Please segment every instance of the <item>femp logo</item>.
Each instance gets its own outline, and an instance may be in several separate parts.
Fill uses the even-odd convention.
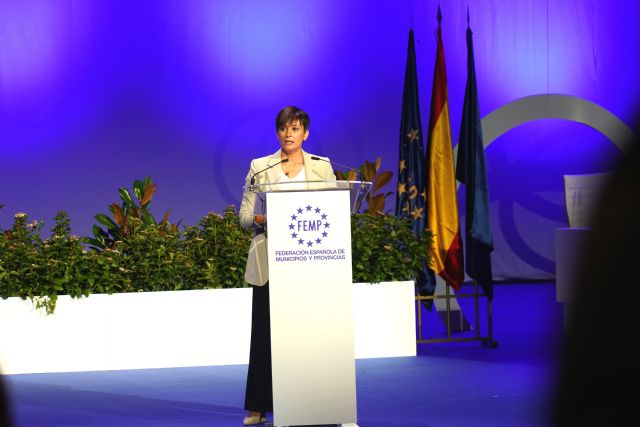
[[[331,225],[326,214],[318,207],[308,206],[298,208],[290,217],[289,231],[291,238],[295,240],[299,246],[310,247],[321,245],[323,239],[328,238]]]
[[[317,205],[306,204],[295,209],[289,217],[287,232],[289,236],[289,244],[287,244],[287,250],[275,250],[276,262],[307,261],[324,261],[345,259],[345,252],[344,248],[332,248],[328,247],[331,241],[330,236],[332,231],[330,218],[328,214],[324,209]]]

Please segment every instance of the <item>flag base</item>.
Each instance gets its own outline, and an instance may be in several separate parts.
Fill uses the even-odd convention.
[[[438,343],[472,341],[479,341],[484,347],[497,348],[499,343],[493,338],[492,313],[492,302],[488,296],[479,292],[479,286],[477,282],[473,283],[474,292],[465,294],[461,293],[456,296],[450,287],[437,277],[437,287],[441,284],[445,294],[436,290],[432,296],[422,296],[418,294],[415,297],[417,317],[417,334],[416,343]],[[422,306],[425,301],[434,301],[438,310],[438,316],[445,326],[446,332],[446,338],[423,338],[423,323]],[[474,321],[473,325],[465,319],[456,298],[473,298],[474,304]],[[486,318],[487,336],[480,336],[480,297],[487,297]],[[468,332],[473,330],[473,334],[463,334],[457,337],[452,336],[454,332]]]
[[[473,330],[473,328],[466,318],[456,298],[455,293],[452,289],[447,289],[448,285],[439,277],[436,278],[436,287],[434,295],[441,297],[435,300],[435,306],[440,319],[450,332],[464,332]],[[449,298],[445,297],[449,291]]]

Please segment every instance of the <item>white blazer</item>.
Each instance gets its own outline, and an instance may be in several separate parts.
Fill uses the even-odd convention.
[[[277,183],[282,171],[278,165],[256,175],[256,173],[270,166],[275,164],[281,160],[281,149],[273,154],[252,160],[250,168],[245,180],[245,185],[239,213],[241,225],[247,229],[255,227],[253,216],[267,212],[264,200],[259,199],[255,193],[249,190],[251,177],[255,175],[254,184]],[[254,235],[248,254],[245,272],[245,281],[252,285],[261,286],[265,285],[268,280],[268,262],[266,233],[257,231]],[[332,167],[327,157],[320,157],[325,160],[311,160],[311,156],[318,157],[303,151],[303,155],[306,177],[307,181],[322,180],[336,180]]]

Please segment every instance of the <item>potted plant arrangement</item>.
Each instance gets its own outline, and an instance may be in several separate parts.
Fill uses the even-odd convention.
[[[168,212],[157,222],[149,210],[156,188],[149,178],[133,182],[133,195],[125,188],[119,188],[121,202],[109,205],[111,215],[97,214],[92,237],[73,237],[68,215],[61,211],[55,216],[49,237],[43,238],[44,221],[30,220],[26,213],[17,213],[11,228],[0,232],[0,371],[12,373],[144,368],[247,363],[249,342],[251,293],[243,280],[245,263],[252,233],[240,227],[235,206],[228,206],[222,214],[210,212],[194,226],[170,224]],[[354,290],[359,306],[353,308],[356,319],[356,357],[377,357],[402,354],[389,353],[389,346],[370,330],[377,328],[390,329],[389,337],[396,336],[393,313],[385,325],[379,325],[381,314],[380,303],[394,299],[389,292],[404,286],[405,310],[413,320],[413,276],[428,259],[429,232],[415,239],[407,222],[388,215],[364,213],[352,215],[352,248]],[[368,295],[375,287],[380,296]],[[415,335],[412,322],[411,336],[415,347]]]

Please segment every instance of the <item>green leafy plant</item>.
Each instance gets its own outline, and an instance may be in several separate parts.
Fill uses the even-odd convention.
[[[116,243],[132,233],[131,219],[138,219],[137,228],[144,228],[153,226],[159,233],[175,233],[179,224],[171,224],[168,220],[170,209],[165,213],[159,224],[150,211],[150,205],[157,188],[156,184],[151,182],[150,176],[142,180],[135,180],[133,184],[134,199],[129,190],[123,187],[118,189],[122,204],[112,203],[108,208],[113,218],[105,214],[96,214],[95,218],[105,229],[98,225],[93,226],[93,236],[86,241],[95,249],[100,250],[107,248],[113,248]]]
[[[430,260],[429,248],[433,237],[432,233],[426,230],[417,237],[413,235],[411,224],[408,219],[399,219],[395,216],[385,215],[353,214],[351,218],[352,248],[352,266],[353,282],[375,283],[387,281],[396,281],[413,280],[421,270],[423,265],[427,264]]]
[[[96,214],[98,221],[108,229],[93,228],[94,238],[79,238],[72,235],[68,214],[63,211],[56,214],[49,238],[41,239],[44,221],[29,221],[27,213],[16,213],[12,228],[0,232],[0,298],[19,297],[32,300],[37,307],[53,313],[59,294],[78,298],[96,293],[135,292],[244,287],[244,269],[252,232],[241,227],[235,206],[228,206],[221,215],[211,211],[194,226],[185,226],[183,231],[168,222],[168,211],[159,224],[148,210],[156,187],[148,178],[144,181],[134,181],[134,188],[137,204],[126,189],[120,188],[121,206],[115,203],[109,206],[114,218]],[[409,221],[382,214],[386,195],[378,192],[391,179],[391,173],[378,173],[380,162],[365,162],[362,173],[365,179],[375,182],[365,214],[352,214],[352,257],[354,282],[372,282],[412,280],[429,259],[428,250],[432,236],[427,230],[416,238],[412,233]],[[82,243],[91,245],[95,250],[86,250]]]
[[[177,227],[167,230],[156,224],[144,225],[139,218],[132,217],[128,220],[129,232],[111,246],[98,251],[83,249],[83,239],[71,235],[68,215],[64,212],[57,213],[50,237],[42,240],[40,236],[44,225],[42,221],[29,221],[25,213],[15,214],[13,227],[0,234],[0,298],[17,297],[33,300],[37,307],[53,313],[59,294],[77,298],[95,293],[111,293],[245,287],[244,268],[251,239],[251,231],[241,228],[235,206],[228,206],[222,215],[210,213],[201,219],[197,226],[187,227],[181,233]]]
[[[83,282],[74,280],[79,276],[79,271],[82,267],[81,259],[83,252],[83,246],[79,237],[71,235],[70,220],[67,212],[61,211],[56,214],[50,237],[44,240],[39,254],[38,275],[40,279],[39,297],[36,306],[43,305],[49,311],[53,310],[59,291],[77,298],[89,295],[91,290],[83,286]]]
[[[13,226],[0,235],[0,297],[5,298],[12,296],[27,297],[34,294],[34,289],[39,288],[40,280],[38,272],[38,255],[43,245],[39,232],[42,228],[42,222],[35,221],[29,224],[27,214],[22,212],[15,213]]]
[[[366,194],[364,201],[368,202],[365,212],[372,215],[381,215],[385,214],[385,204],[386,198],[393,194],[393,192],[381,192],[381,189],[389,183],[393,176],[393,172],[389,171],[379,171],[382,159],[378,157],[375,162],[366,161],[359,168],[360,175],[361,179],[373,183],[370,189]],[[351,170],[346,173],[339,171],[335,171],[336,177],[340,180],[356,180],[358,176],[356,170]],[[360,211],[361,206],[357,205],[356,211]]]
[[[29,222],[26,213],[17,213],[14,217],[14,223],[11,230],[6,230],[0,238],[0,297],[15,296],[32,299],[38,308],[43,308],[49,313],[53,312],[58,295],[62,293],[77,297],[90,294],[89,289],[83,288],[81,282],[77,281],[79,264],[83,251],[81,240],[76,236],[71,236],[68,215],[64,212],[59,212],[54,218],[55,223],[50,237],[44,240],[40,236],[44,223],[40,221]]]
[[[189,256],[193,263],[194,280],[213,288],[230,288],[246,286],[244,279],[244,268],[251,241],[252,232],[241,227],[239,223],[236,207],[230,204],[224,211],[222,215],[212,212],[203,217],[196,226],[186,227],[184,233],[185,237],[183,249]]]

